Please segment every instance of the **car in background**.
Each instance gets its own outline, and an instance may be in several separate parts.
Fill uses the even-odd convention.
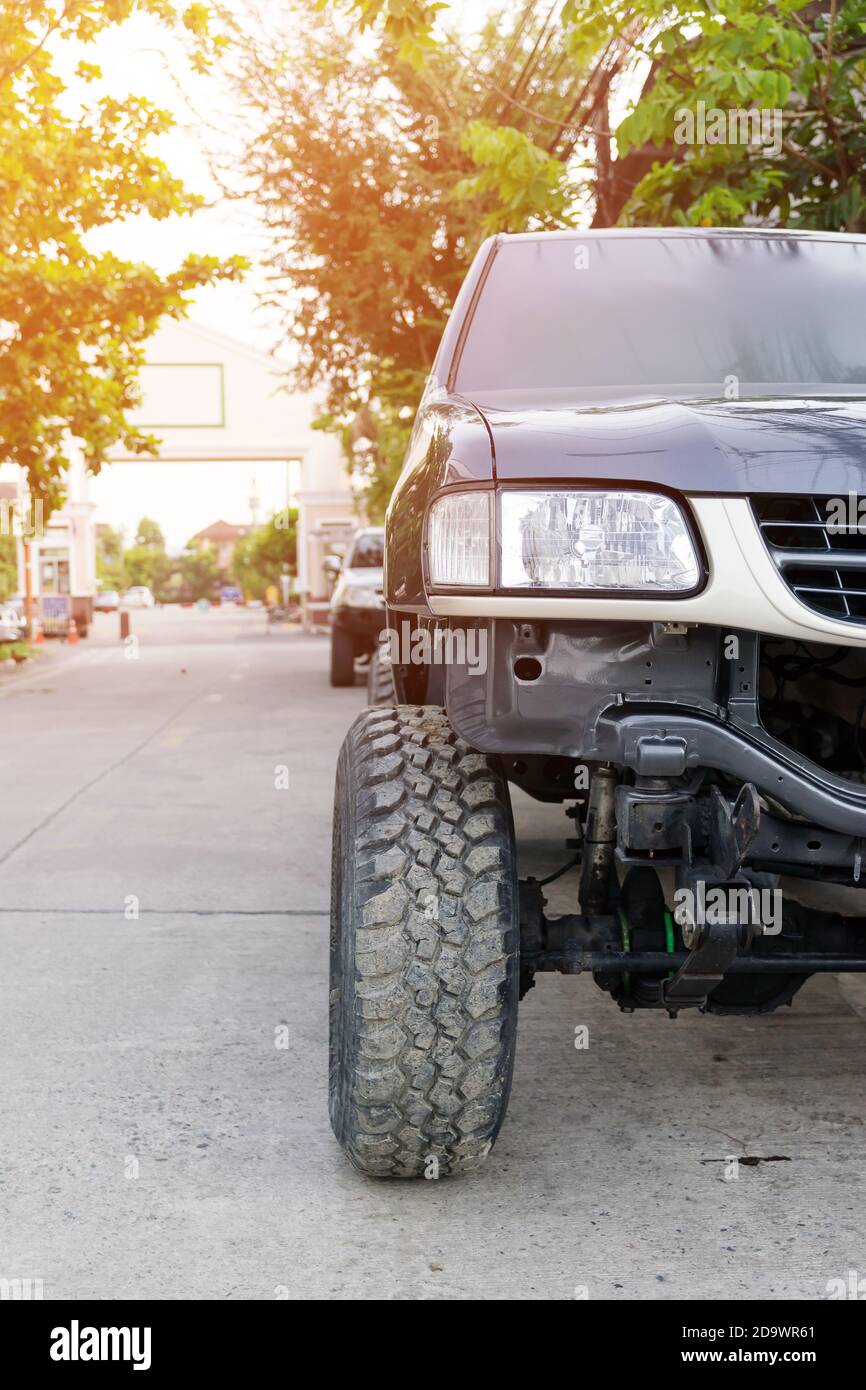
[[[155,604],[154,596],[149,587],[141,585],[133,586],[126,591],[122,599],[122,606],[129,608],[152,608]]]
[[[2,601],[0,605],[0,643],[12,643],[20,641],[25,633],[26,621],[23,615],[8,601]]]
[[[95,612],[111,613],[118,611],[120,603],[120,596],[117,590],[106,590],[97,594],[94,598],[93,608]]]
[[[357,531],[339,571],[330,605],[331,631],[330,682],[333,687],[353,686],[354,682],[354,662],[357,657],[373,655],[381,632],[386,623],[383,593],[384,527],[365,527]]]

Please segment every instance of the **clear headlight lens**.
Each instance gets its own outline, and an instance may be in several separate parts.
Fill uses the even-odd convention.
[[[700,574],[698,558],[679,506],[666,496],[642,492],[505,492],[501,496],[502,588],[613,589],[679,592],[696,588]]]
[[[344,602],[349,606],[354,606],[366,608],[372,608],[384,606],[384,599],[374,586],[356,585],[347,585],[342,596]]]
[[[428,537],[430,578],[433,585],[487,587],[490,583],[490,542],[491,494],[487,492],[461,492],[443,496],[433,503],[429,514]]]

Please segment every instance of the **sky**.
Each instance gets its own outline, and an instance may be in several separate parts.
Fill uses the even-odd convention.
[[[110,464],[90,484],[90,498],[99,505],[95,520],[126,528],[126,542],[131,545],[139,520],[146,515],[160,523],[170,553],[179,553],[194,534],[218,519],[241,525],[251,523],[250,497],[258,497],[258,522],[286,506],[287,470],[285,463],[274,461],[250,463],[213,462],[167,463],[148,461]]]
[[[138,15],[86,45],[58,44],[55,51],[56,68],[70,85],[70,104],[106,93],[122,98],[133,91],[174,114],[177,124],[170,134],[152,145],[187,187],[204,195],[210,204],[188,217],[172,217],[159,222],[144,216],[96,231],[89,239],[94,249],[109,249],[129,260],[143,260],[165,273],[175,269],[189,252],[201,252],[226,257],[240,252],[255,264],[263,240],[252,207],[221,201],[209,170],[206,150],[230,141],[238,120],[219,76],[200,76],[191,69],[183,45],[148,15]],[[286,469],[283,463],[174,464],[148,461],[109,465],[90,483],[90,497],[97,505],[97,520],[125,530],[130,541],[142,516],[149,515],[161,525],[170,549],[178,552],[195,532],[219,519],[244,525],[250,521],[249,499],[254,478],[262,518],[286,505]],[[254,268],[243,283],[219,285],[197,292],[189,318],[267,352],[279,347],[277,326],[259,307],[256,290],[261,281]],[[78,82],[73,70],[81,57],[101,67],[105,81],[87,85]]]
[[[193,72],[183,42],[150,16],[140,14],[101,33],[95,42],[84,45],[65,42],[56,46],[55,65],[69,86],[70,104],[107,93],[121,99],[134,92],[173,114],[176,124],[169,134],[151,145],[189,189],[204,196],[209,205],[188,216],[174,216],[158,221],[143,215],[96,231],[89,239],[94,249],[109,249],[132,260],[143,259],[163,273],[172,270],[192,251],[220,255],[245,254],[254,262],[263,242],[251,205],[222,202],[208,166],[207,146],[226,148],[232,142],[239,118],[217,70],[207,76]],[[262,281],[253,270],[241,284],[217,286],[197,292],[190,317],[266,351],[274,346],[276,328],[260,312],[255,294]],[[81,57],[100,66],[105,80],[84,85],[73,73]],[[237,0],[233,9],[244,8]]]

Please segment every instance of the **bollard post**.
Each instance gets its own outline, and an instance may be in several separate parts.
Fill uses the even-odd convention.
[[[130,615],[129,610],[121,609],[119,614],[120,620],[120,640],[124,641],[130,636]]]

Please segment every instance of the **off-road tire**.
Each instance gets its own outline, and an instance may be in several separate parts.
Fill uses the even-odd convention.
[[[397,704],[397,699],[392,666],[390,662],[382,660],[378,646],[371,655],[368,674],[367,701],[369,707],[384,706],[392,707]]]
[[[330,661],[330,683],[332,687],[349,687],[354,685],[355,680],[354,657],[354,643],[351,634],[345,632],[335,626],[331,632]]]
[[[443,709],[430,706],[364,710],[348,733],[339,756],[335,795],[331,906],[330,1115],[335,1134],[357,1169],[375,1177],[451,1176],[478,1167],[492,1148],[507,1109],[516,1041],[519,933],[515,841],[507,783],[497,762],[471,750],[453,730]]]

